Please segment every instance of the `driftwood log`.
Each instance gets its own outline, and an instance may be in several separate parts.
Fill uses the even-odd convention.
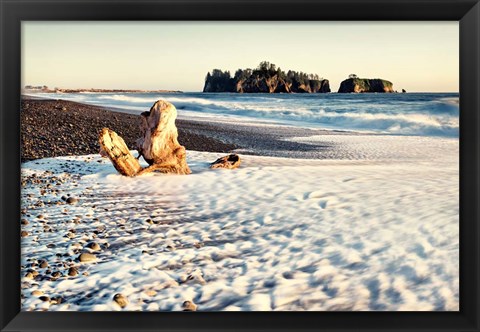
[[[121,174],[127,176],[135,176],[142,168],[138,160],[130,152],[124,140],[113,131],[107,128],[103,128],[99,136],[100,154],[106,154],[111,161],[117,171]]]
[[[137,142],[137,149],[149,165],[155,165],[162,168],[169,168],[168,173],[187,174],[191,173],[186,161],[186,149],[178,143],[178,132],[175,125],[175,121],[177,114],[177,110],[172,104],[162,100],[158,100],[151,108],[149,112],[144,112],[141,114],[142,118],[142,122],[141,126],[142,136]]]
[[[178,143],[178,132],[175,125],[175,121],[177,114],[176,108],[171,104],[162,100],[158,100],[151,108],[149,112],[143,112],[141,115],[141,132],[142,136],[137,141],[137,149],[140,155],[136,158],[131,154],[123,139],[110,129],[104,128],[99,136],[100,151],[108,156],[117,171],[121,174],[127,176],[135,176],[154,171],[158,171],[163,173],[190,174],[191,172],[186,161],[186,149]],[[143,168],[139,164],[138,160],[141,155],[150,166]]]
[[[241,162],[240,157],[236,154],[231,154],[226,156],[219,158],[214,162],[210,164],[210,168],[212,169],[223,168],[230,169],[234,169],[239,167]]]

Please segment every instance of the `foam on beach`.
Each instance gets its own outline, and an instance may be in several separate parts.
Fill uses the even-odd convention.
[[[181,310],[183,301],[194,301],[200,311],[225,310],[426,310],[459,310],[459,197],[458,140],[422,137],[328,135],[291,139],[306,143],[327,140],[346,151],[356,151],[356,158],[336,158],[312,160],[241,155],[243,165],[237,170],[209,170],[207,164],[223,154],[188,151],[187,158],[193,173],[187,176],[152,174],[136,178],[126,178],[118,175],[110,162],[95,155],[42,159],[21,164],[24,179],[35,173],[42,179],[63,179],[60,185],[45,189],[44,195],[39,195],[39,184],[26,184],[22,191],[22,207],[28,210],[23,217],[30,223],[21,228],[31,233],[22,239],[22,310],[99,311],[108,310],[137,310],[148,311]],[[24,277],[32,260],[47,259],[51,272],[58,271],[64,276],[49,281],[45,268],[36,268],[40,275],[33,279]],[[62,296],[62,304],[52,304],[31,293],[38,289],[51,298]],[[93,252],[97,258],[94,262],[80,263],[75,260],[81,252]],[[123,309],[112,299],[119,292],[128,299],[128,305]],[[79,199],[78,204],[68,205],[60,197],[68,194]],[[69,264],[78,267],[79,275],[70,278],[66,272]],[[101,251],[93,251],[85,246],[91,242],[99,243]],[[369,158],[358,158],[362,152]]]

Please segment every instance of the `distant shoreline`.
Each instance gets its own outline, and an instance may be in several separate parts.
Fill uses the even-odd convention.
[[[73,89],[59,88],[51,89],[47,88],[22,89],[22,94],[33,93],[183,93],[183,91],[175,90],[152,90],[130,89],[99,89],[93,88],[85,89],[81,88],[77,89]]]

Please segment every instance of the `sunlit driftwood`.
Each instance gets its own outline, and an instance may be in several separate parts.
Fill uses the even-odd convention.
[[[127,176],[136,176],[155,171],[165,173],[186,174],[190,174],[191,172],[186,161],[186,151],[184,147],[180,145],[177,139],[178,133],[175,123],[177,112],[173,105],[163,100],[159,100],[152,107],[149,112],[143,112],[141,115],[141,129],[142,137],[137,140],[137,148],[139,152],[139,157],[135,158],[130,152],[123,139],[113,131],[107,128],[103,129],[99,136],[100,150],[102,154],[106,154],[111,161],[117,171],[121,174]],[[141,168],[138,159],[141,155],[150,166],[145,168]]]
[[[241,162],[240,157],[236,154],[231,154],[226,156],[225,156],[218,159],[214,162],[210,164],[210,168],[213,169],[219,168],[234,169],[239,167]]]

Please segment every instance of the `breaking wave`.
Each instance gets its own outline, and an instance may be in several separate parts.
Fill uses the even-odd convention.
[[[241,121],[253,122],[266,121],[282,124],[341,130],[365,131],[401,135],[415,135],[457,137],[459,132],[459,94],[441,94],[437,93],[423,94],[335,94],[251,94],[211,93],[207,94],[201,93],[162,94],[156,93],[132,93],[116,94],[100,93],[98,94],[62,94],[57,97],[92,104],[124,109],[135,113],[148,110],[157,99],[164,99],[174,104],[179,112],[179,116],[197,116],[217,118],[222,117],[236,118]]]

